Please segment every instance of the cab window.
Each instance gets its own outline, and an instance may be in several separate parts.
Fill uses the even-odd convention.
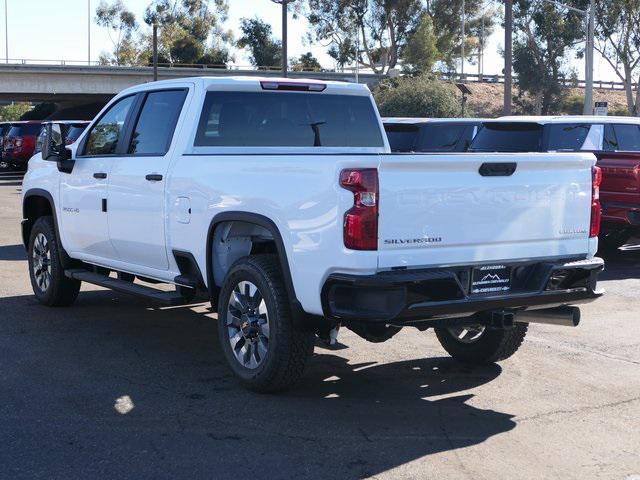
[[[186,90],[168,90],[152,92],[147,95],[138,119],[128,151],[129,154],[148,155],[165,155],[170,147],[174,132],[186,95]]]
[[[614,127],[618,145],[616,150],[623,151],[640,151],[640,126],[632,124],[616,124]]]
[[[84,151],[84,155],[92,156],[111,155],[116,153],[118,143],[123,133],[125,121],[135,99],[135,95],[131,95],[120,100],[113,104],[93,127],[87,138],[86,146]]]

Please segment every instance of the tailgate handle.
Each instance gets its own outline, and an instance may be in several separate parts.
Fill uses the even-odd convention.
[[[488,176],[510,176],[514,174],[517,168],[517,163],[513,162],[507,163],[483,163],[479,170],[480,175],[487,177]]]

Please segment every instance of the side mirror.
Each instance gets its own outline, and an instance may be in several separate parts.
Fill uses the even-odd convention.
[[[64,173],[71,173],[75,162],[71,157],[71,152],[66,147],[66,131],[62,124],[46,123],[44,127],[42,145],[42,156],[43,160],[54,161],[58,163],[58,170]]]

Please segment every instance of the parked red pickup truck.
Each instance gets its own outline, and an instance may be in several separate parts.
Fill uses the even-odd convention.
[[[585,151],[593,152],[598,159],[598,164],[602,169],[604,177],[601,188],[602,220],[602,232],[600,238],[604,245],[611,248],[618,248],[628,242],[632,236],[640,234],[640,118],[629,117],[577,116],[540,117],[523,117],[503,117],[496,120],[485,121],[470,147],[470,151],[483,152],[530,152]]]

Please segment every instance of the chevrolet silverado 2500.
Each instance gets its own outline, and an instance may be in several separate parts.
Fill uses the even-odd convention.
[[[219,318],[219,341],[230,368],[244,385],[259,392],[285,389],[301,376],[317,336],[332,341],[341,325],[374,342],[390,340],[402,327],[433,328],[443,346],[454,358],[473,363],[495,362],[513,355],[523,341],[529,323],[578,324],[578,305],[601,296],[595,285],[604,262],[595,257],[600,213],[598,194],[600,176],[592,154],[391,154],[371,92],[363,85],[282,79],[228,78],[197,78],[144,84],[124,91],[112,100],[71,147],[47,134],[42,154],[34,156],[23,184],[23,239],[28,252],[30,278],[36,297],[46,306],[72,305],[83,281],[170,305],[186,303],[199,294],[209,299]],[[171,292],[154,286],[158,283],[176,285]]]

